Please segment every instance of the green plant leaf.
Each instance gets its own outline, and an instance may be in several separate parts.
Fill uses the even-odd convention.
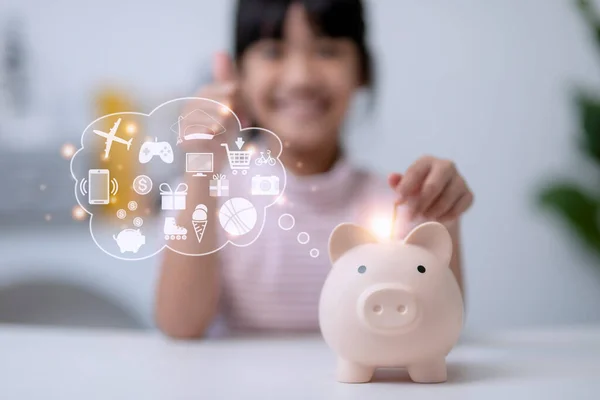
[[[600,165],[600,100],[579,90],[576,97],[579,110],[582,130],[579,144],[582,151]]]
[[[600,208],[600,201],[573,184],[567,183],[560,183],[541,191],[539,199],[541,205],[559,215],[579,238],[600,256],[600,226],[598,219]]]
[[[589,0],[574,0],[578,8],[580,13],[586,22],[589,28],[593,33],[597,42],[600,46],[600,20],[597,12]]]

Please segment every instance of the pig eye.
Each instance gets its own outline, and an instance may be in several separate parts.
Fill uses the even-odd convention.
[[[418,272],[423,273],[427,272],[426,271],[426,268],[424,266],[420,265],[417,268]]]
[[[366,272],[366,266],[364,265],[362,265],[358,267],[358,271],[361,275],[362,274]]]

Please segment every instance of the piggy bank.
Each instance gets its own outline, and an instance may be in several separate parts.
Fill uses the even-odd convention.
[[[121,253],[130,252],[137,253],[139,249],[145,242],[145,236],[141,233],[139,229],[136,230],[132,229],[126,229],[121,231],[117,236],[113,235],[113,239],[116,241]]]
[[[337,380],[346,383],[361,383],[370,381],[376,368],[406,368],[412,381],[422,383],[443,382],[447,380],[446,357],[458,340],[463,326],[463,301],[460,288],[449,266],[452,253],[452,239],[445,226],[436,222],[426,222],[412,229],[403,240],[380,241],[368,231],[357,225],[346,223],[338,225],[332,232],[329,239],[329,255],[332,265],[321,292],[319,307],[319,324],[324,340],[337,356]]]

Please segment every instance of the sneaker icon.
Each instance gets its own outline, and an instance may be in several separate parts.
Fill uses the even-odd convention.
[[[164,225],[164,234],[166,240],[187,240],[187,229],[183,227],[176,225],[175,218],[173,217],[166,217]]]

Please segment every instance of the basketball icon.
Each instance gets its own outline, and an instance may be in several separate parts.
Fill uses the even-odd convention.
[[[219,211],[219,221],[224,230],[231,235],[237,236],[246,234],[253,229],[257,221],[257,213],[256,209],[251,202],[244,198],[237,197],[228,200],[222,205]]]

